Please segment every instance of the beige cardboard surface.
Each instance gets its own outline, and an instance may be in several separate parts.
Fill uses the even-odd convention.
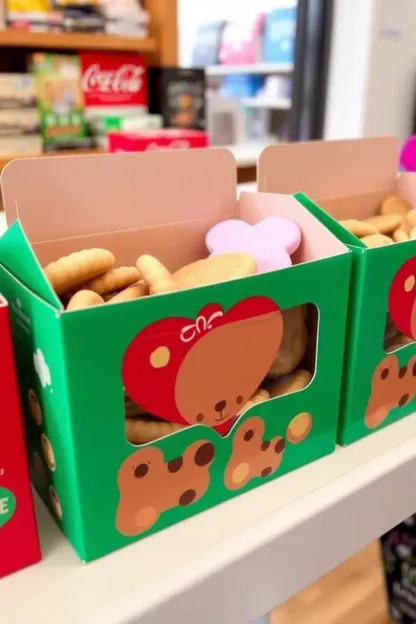
[[[233,212],[236,195],[236,165],[232,154],[227,149],[183,150],[185,151],[122,154],[110,155],[84,155],[15,160],[6,166],[1,177],[4,204],[8,225],[19,217],[31,243],[47,241],[84,235],[138,228],[207,217],[223,216]]]
[[[259,191],[291,194],[301,191],[314,200],[341,196],[365,194],[393,188],[397,174],[399,145],[395,137],[334,141],[317,141],[269,146],[264,149],[259,158],[258,177],[258,185]]]

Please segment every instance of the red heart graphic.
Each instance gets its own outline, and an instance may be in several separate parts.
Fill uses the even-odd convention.
[[[412,257],[403,264],[397,272],[392,282],[389,293],[388,306],[390,315],[395,325],[404,335],[413,340],[416,340],[416,257]]]
[[[283,333],[282,315],[276,303],[267,297],[252,297],[241,301],[225,312],[218,304],[209,304],[202,309],[195,320],[182,317],[169,318],[157,321],[144,329],[130,342],[123,359],[122,372],[123,382],[128,395],[147,412],[169,421],[188,424],[206,424],[223,433],[230,428],[237,414],[256,390],[266,375],[279,349]]]

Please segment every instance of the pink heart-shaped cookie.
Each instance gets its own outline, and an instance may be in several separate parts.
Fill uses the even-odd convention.
[[[292,265],[291,256],[298,248],[301,241],[301,232],[299,226],[292,220],[282,217],[271,217],[263,220],[254,225],[250,225],[239,219],[226,220],[217,224],[210,229],[206,237],[206,246],[212,255],[234,252],[246,252],[254,256],[257,262],[259,273],[288,267]]]

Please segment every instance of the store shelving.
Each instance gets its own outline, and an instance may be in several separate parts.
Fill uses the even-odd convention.
[[[221,76],[225,75],[242,73],[257,74],[289,74],[293,72],[294,67],[292,63],[276,63],[261,62],[257,63],[244,65],[215,65],[206,67],[206,72],[208,76]]]
[[[288,598],[411,514],[416,508],[416,490],[412,486],[416,469],[416,413],[346,448],[337,448],[333,454],[88,565],[82,564],[41,503],[37,501],[44,561],[36,566],[7,578],[0,583],[0,598],[2,621],[12,624],[29,621],[33,624],[123,624],[180,624],[186,622],[248,624]]]
[[[67,33],[53,33],[31,32],[17,29],[15,30],[0,30],[0,47],[19,47],[35,49],[61,49],[78,50],[85,49],[123,51],[131,51],[151,53],[157,51],[157,41],[153,38],[120,37],[101,34]]]
[[[252,97],[248,98],[243,98],[241,101],[242,105],[253,108],[273,109],[282,110],[289,110],[292,104],[291,99],[287,98],[279,98],[273,99],[261,97]]]

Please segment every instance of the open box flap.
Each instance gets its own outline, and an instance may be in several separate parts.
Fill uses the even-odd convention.
[[[314,200],[356,194],[364,194],[393,188],[397,175],[399,145],[397,139],[393,137],[335,141],[317,141],[267,146],[259,156],[258,171],[258,191],[292,194],[301,191]]]
[[[237,172],[235,160],[228,149],[200,149],[194,150],[98,155],[57,156],[14,160],[4,168],[1,179],[4,207],[9,225],[19,218],[31,243],[98,233],[117,231],[218,216],[223,219],[227,209],[235,210]]]
[[[31,247],[20,221],[15,221],[11,226],[0,238],[0,262],[3,266],[26,286],[32,290],[37,295],[56,308],[62,308],[61,302],[49,284],[35,255]]]

